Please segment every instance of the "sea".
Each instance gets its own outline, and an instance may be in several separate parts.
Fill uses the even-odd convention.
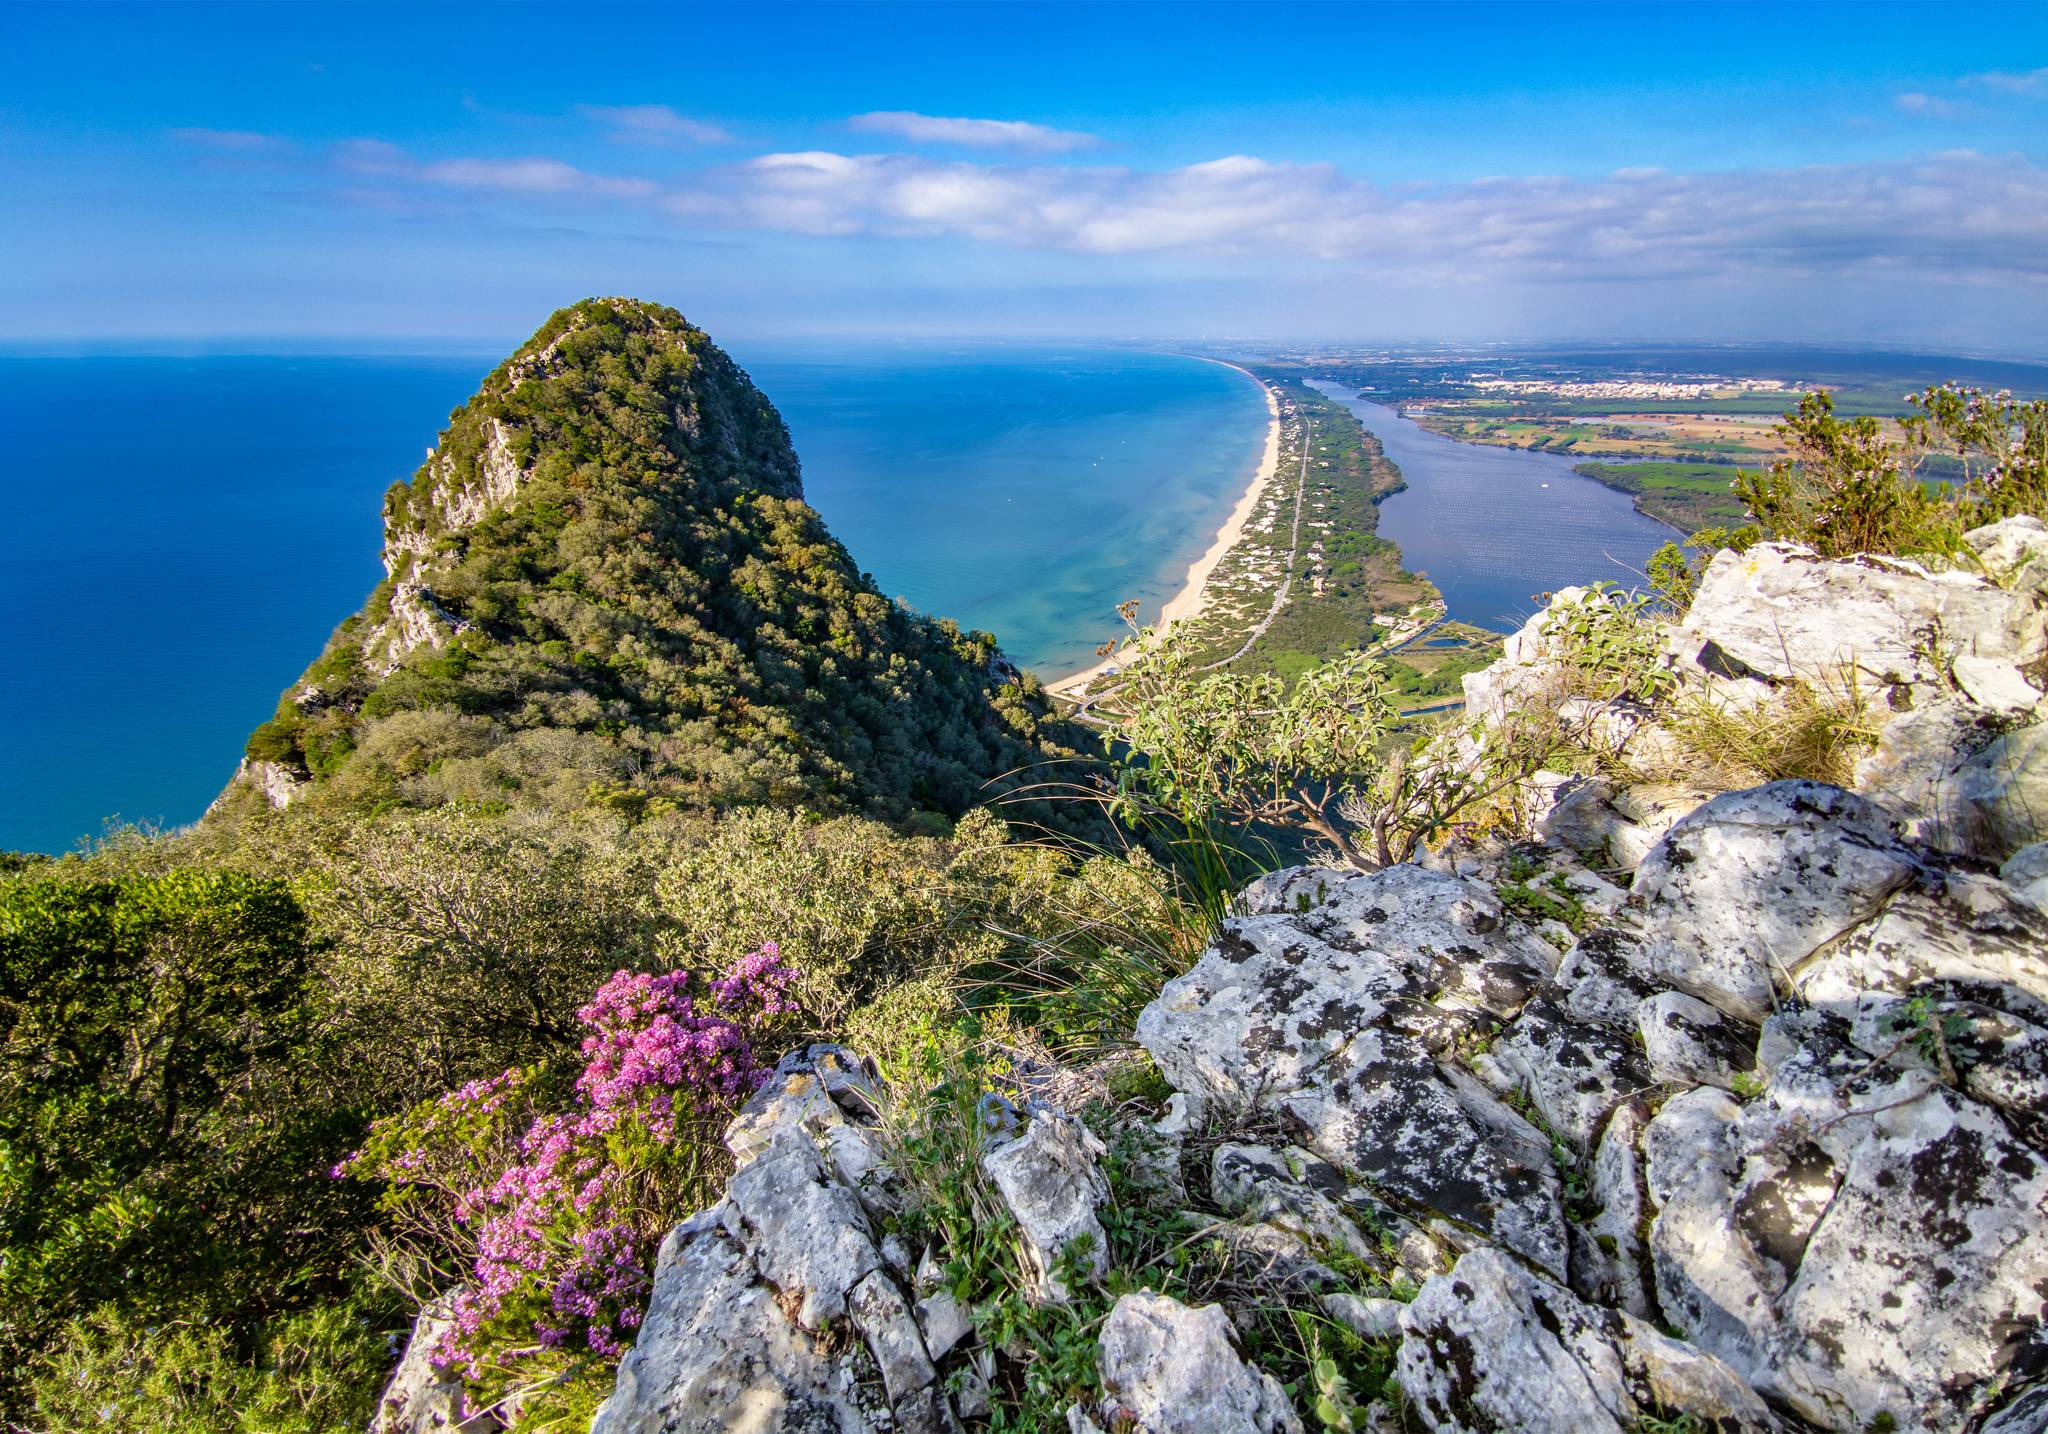
[[[233,772],[245,737],[379,578],[380,499],[391,482],[411,476],[449,414],[472,393],[500,355],[480,352],[434,357],[183,355],[0,356],[0,451],[7,455],[5,520],[0,520],[0,849],[62,852],[104,832],[110,820],[174,826],[195,820]],[[1258,384],[1226,366],[1189,358],[1087,346],[844,344],[730,346],[790,425],[812,504],[886,593],[996,635],[1015,660],[1049,678],[1087,666],[1097,644],[1118,634],[1116,604],[1134,598],[1154,614],[1214,536],[1259,463],[1268,419]]]
[[[1661,545],[1684,537],[1675,529],[1634,510],[1632,496],[1573,471],[1582,460],[1563,455],[1462,443],[1431,432],[1387,405],[1359,398],[1354,387],[1312,379],[1312,387],[1347,406],[1380,441],[1388,458],[1400,468],[1408,486],[1380,504],[1379,534],[1401,545],[1404,567],[1429,577],[1443,594],[1450,618],[1498,631],[1511,632],[1547,603],[1548,594],[1562,587],[1606,581],[1623,588],[1644,587],[1647,560]]]

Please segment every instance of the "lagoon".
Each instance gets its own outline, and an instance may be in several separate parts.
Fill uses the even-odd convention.
[[[1469,444],[1434,434],[1387,406],[1356,397],[1353,386],[1311,379],[1311,387],[1348,407],[1381,442],[1388,458],[1400,468],[1408,487],[1380,504],[1379,534],[1401,545],[1404,567],[1429,577],[1445,597],[1450,618],[1499,631],[1511,631],[1544,606],[1548,594],[1562,587],[1608,580],[1624,587],[1642,585],[1648,558],[1658,547],[1683,535],[1634,509],[1632,497],[1572,471],[1576,459],[1563,455]]]

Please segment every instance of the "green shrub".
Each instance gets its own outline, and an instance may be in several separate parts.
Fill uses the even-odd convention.
[[[253,1353],[242,1353],[243,1340],[221,1325],[185,1320],[146,1324],[108,1304],[64,1324],[29,1381],[26,1408],[38,1428],[53,1430],[149,1430],[172,1434],[352,1434],[366,1426],[391,1359],[392,1313],[377,1306],[339,1300],[282,1317],[257,1331]]]
[[[107,1300],[131,1321],[195,1319],[235,1336],[296,1298],[333,1292],[368,1203],[318,1177],[360,1127],[318,1070],[327,1006],[312,976],[306,918],[283,883],[226,872],[186,871],[116,880],[74,879],[69,870],[0,885],[0,1366],[20,1371],[66,1321]]]

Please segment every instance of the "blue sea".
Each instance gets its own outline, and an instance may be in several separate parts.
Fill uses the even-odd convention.
[[[1625,588],[1642,586],[1648,557],[1681,533],[1634,510],[1632,497],[1573,471],[1578,459],[1560,455],[1462,443],[1428,431],[1389,407],[1354,397],[1355,389],[1331,382],[1310,381],[1324,395],[1344,403],[1381,442],[1387,457],[1401,469],[1408,487],[1381,503],[1378,533],[1400,545],[1405,568],[1428,576],[1443,594],[1451,618],[1502,632],[1511,631],[1546,604],[1547,594],[1561,587],[1606,580]]]
[[[0,542],[0,849],[65,851],[115,817],[176,825],[196,818],[234,770],[245,736],[379,577],[380,498],[392,481],[410,476],[450,411],[466,399],[499,356],[481,353],[452,357],[0,357],[0,450],[11,458]],[[1261,456],[1267,417],[1258,387],[1239,372],[1195,360],[1097,347],[852,345],[732,348],[790,424],[812,503],[887,593],[997,635],[1015,659],[1049,677],[1080,667],[1116,628],[1115,604],[1135,597],[1154,613],[1219,527]]]

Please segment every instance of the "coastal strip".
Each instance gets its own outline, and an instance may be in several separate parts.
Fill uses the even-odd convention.
[[[1209,583],[1218,566],[1243,537],[1247,525],[1278,472],[1282,430],[1279,404],[1272,386],[1239,365],[1201,355],[1201,360],[1237,370],[1260,387],[1269,411],[1267,438],[1262,458],[1249,483],[1210,546],[1188,568],[1180,589],[1165,603],[1155,625],[1162,634],[1177,623],[1191,621],[1203,612],[1209,600]],[[1047,690],[1056,695],[1077,699],[1117,658],[1110,656],[1081,671],[1047,684]]]

